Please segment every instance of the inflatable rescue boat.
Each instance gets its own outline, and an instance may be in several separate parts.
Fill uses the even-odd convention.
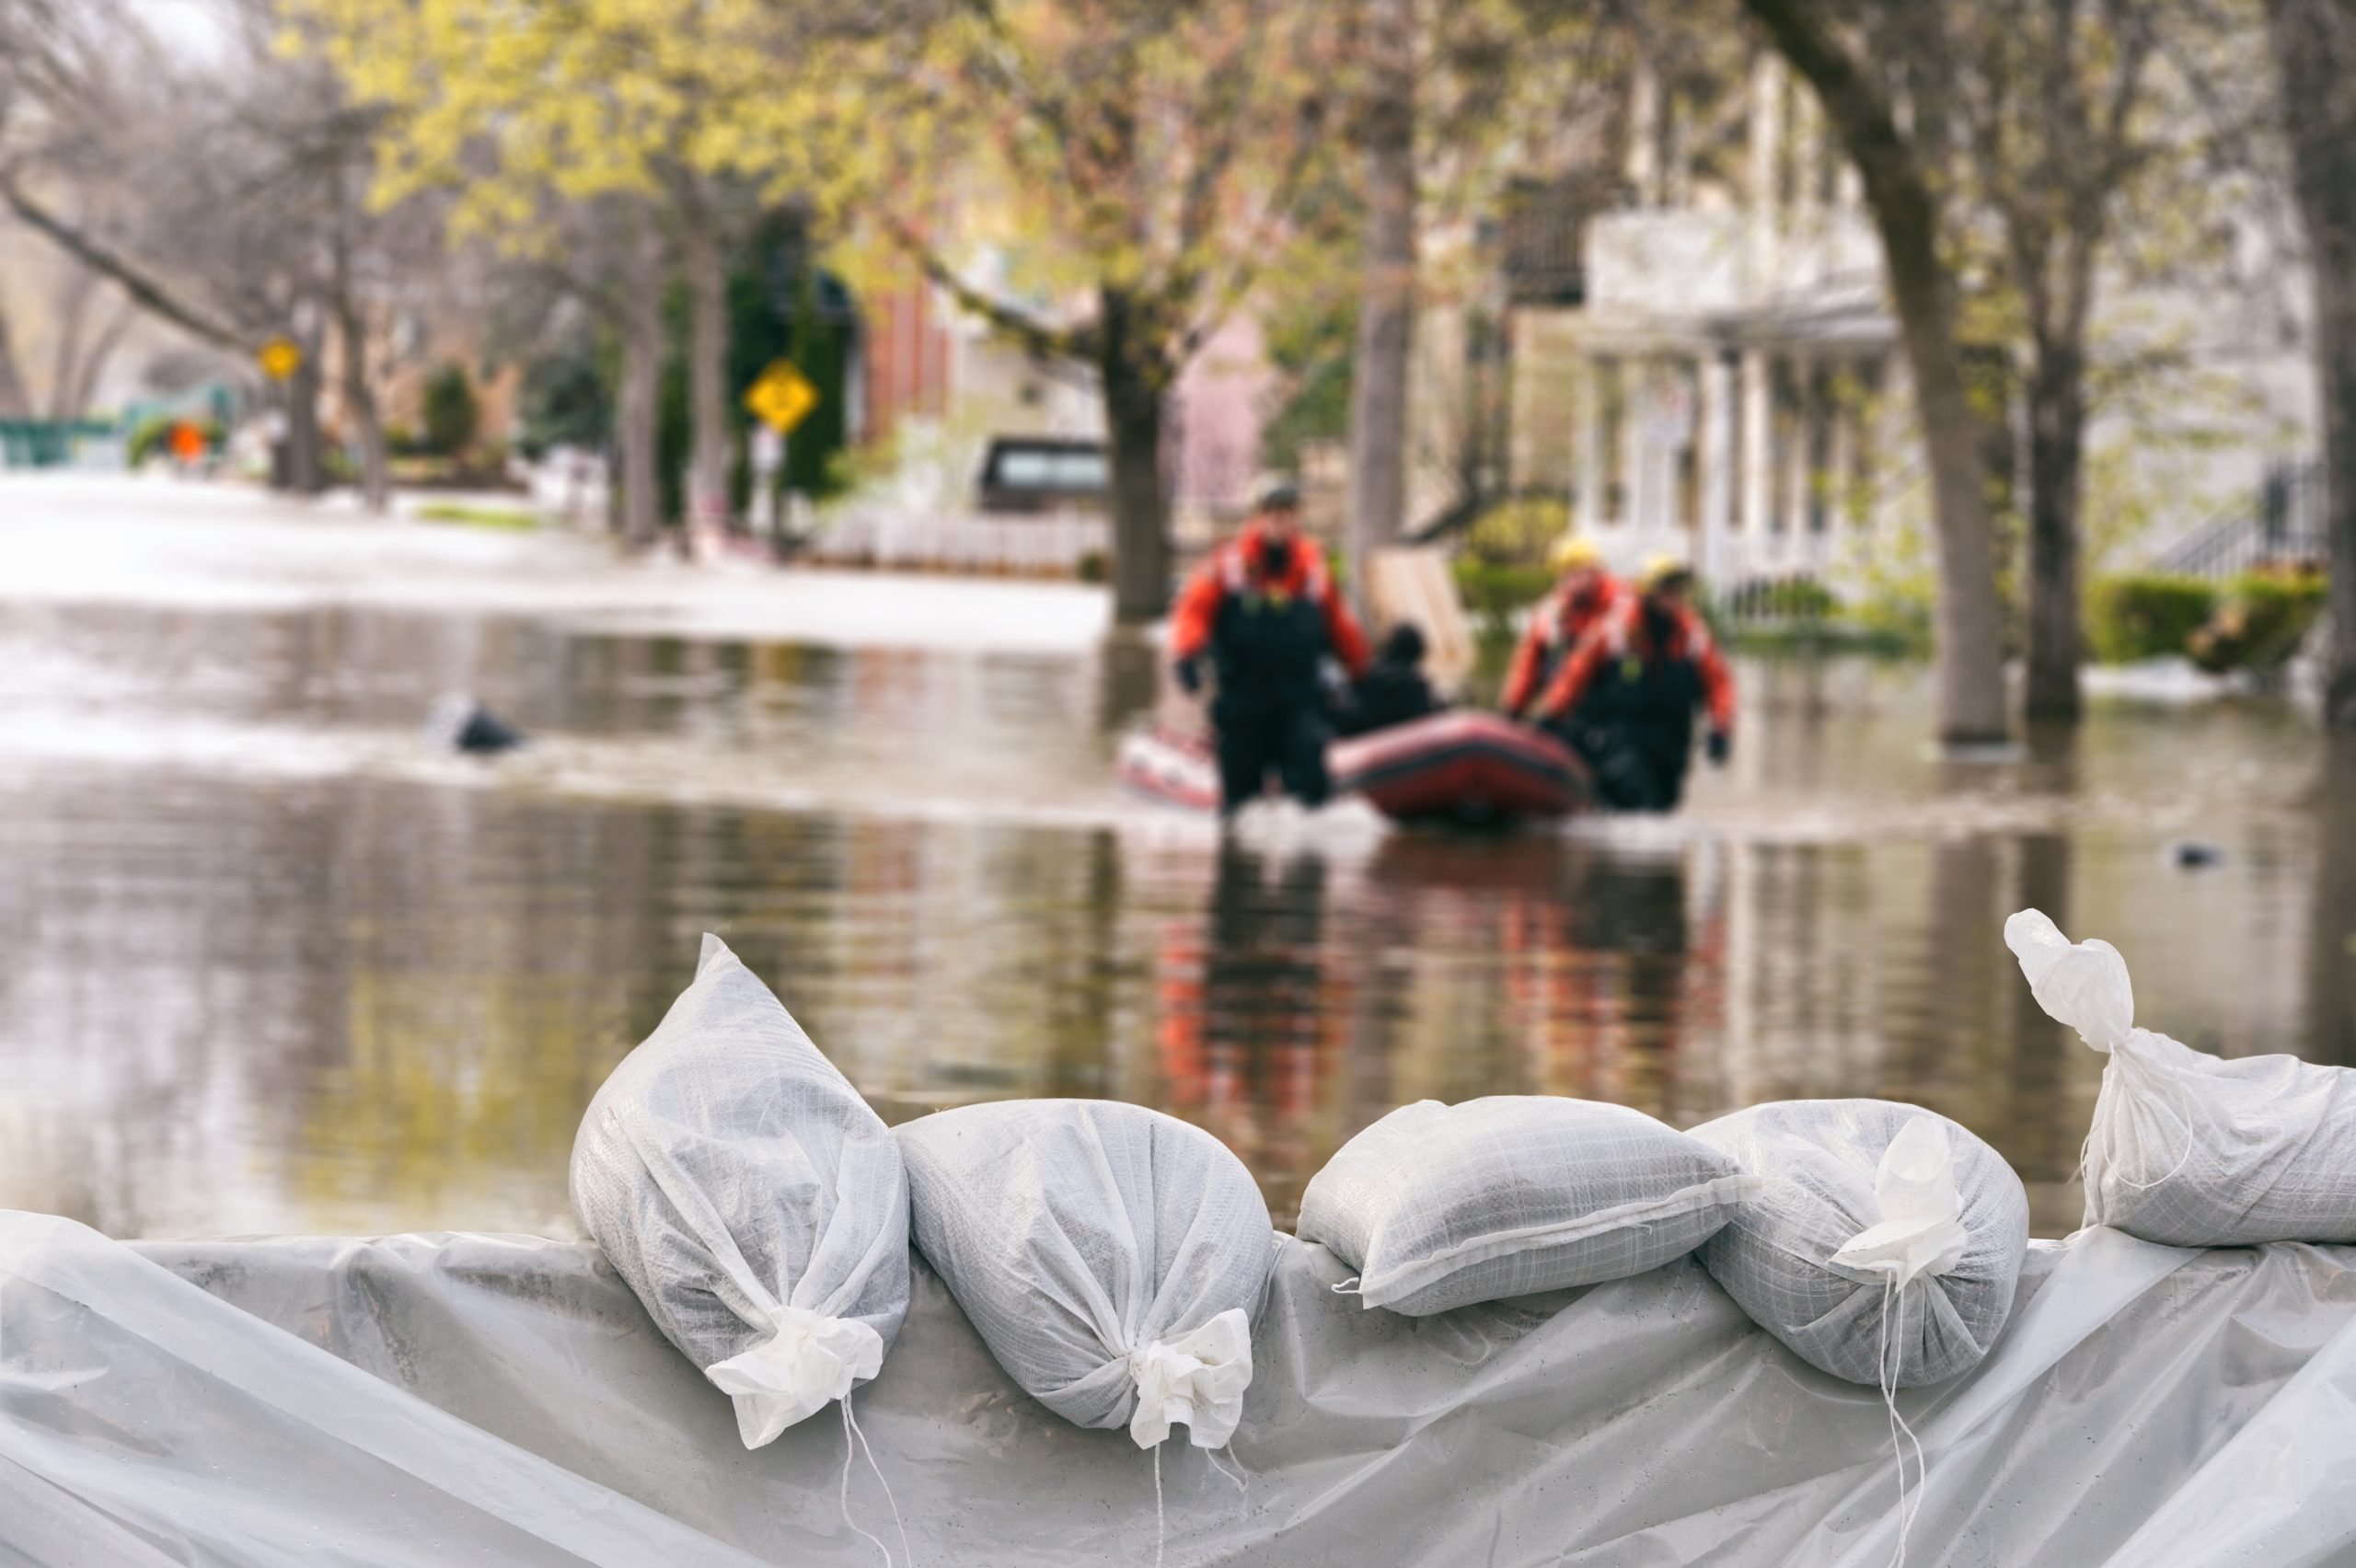
[[[1385,814],[1402,821],[1438,820],[1483,826],[1528,817],[1553,818],[1588,809],[1593,801],[1585,763],[1553,737],[1490,712],[1449,711],[1331,744],[1326,756],[1335,795],[1359,793]],[[1120,781],[1138,791],[1172,803],[1203,810],[1218,809],[1218,773],[1208,736],[1158,726],[1132,732],[1122,743],[1115,766]]]

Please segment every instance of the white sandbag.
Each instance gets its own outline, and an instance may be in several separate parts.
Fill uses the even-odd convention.
[[[1971,1369],[1992,1349],[2010,1312],[2027,1239],[2027,1202],[2022,1182],[1994,1150],[1958,1124],[1921,1108],[1871,1099],[1763,1103],[1701,1125],[1689,1136],[1726,1153],[1763,1185],[1698,1252],[1703,1266],[1754,1320],[1811,1365],[1851,1382],[1900,1388],[1943,1382]]]
[[[1181,1422],[1195,1447],[1218,1447],[1234,1433],[1252,1371],[1251,1324],[1260,1310],[1273,1262],[1275,1234],[1265,1203],[1244,1165],[1211,1135],[1163,1113],[1113,1101],[1045,1100],[976,1105],[930,1115],[897,1128],[908,1171],[914,1239],[1007,1374],[1050,1410],[1082,1427],[1127,1427],[1139,1447],[1156,1446]]]
[[[1738,1199],[1758,1186],[1727,1156],[1632,1108],[1558,1097],[1498,1095],[1449,1106],[1429,1100],[1397,1108],[1350,1139],[1306,1186],[1296,1230],[1301,1239],[1320,1242],[1359,1272],[1355,1289],[1362,1304],[1417,1316],[1529,1293],[1588,1285],[1644,1273],[1692,1251],[1726,1223]]]
[[[2041,1007],[2108,1057],[2084,1154],[2086,1224],[2111,1226],[2146,1239],[2179,1246],[2356,1241],[2356,1072],[2277,1055],[2223,1060],[2134,1025],[2132,989],[2124,958],[2106,941],[2070,942],[2043,913],[2026,909],[2008,919],[2004,935]]]
[[[714,936],[705,935],[696,977],[653,1033],[615,1068],[584,1113],[571,1161],[573,1210],[667,1338],[733,1401],[743,1443],[756,1448],[875,1375],[908,1307],[908,1199],[898,1147],[889,1131],[764,985]]]

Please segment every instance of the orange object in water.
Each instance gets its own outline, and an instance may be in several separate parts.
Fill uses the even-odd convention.
[[[192,422],[183,421],[174,423],[169,433],[169,447],[174,457],[184,464],[194,464],[205,455],[208,444],[202,432]]]

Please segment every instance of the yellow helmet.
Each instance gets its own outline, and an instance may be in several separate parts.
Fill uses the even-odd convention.
[[[1549,557],[1550,566],[1559,573],[1597,568],[1602,564],[1601,552],[1590,537],[1567,531],[1558,538],[1552,548]]]
[[[1684,561],[1673,555],[1663,553],[1650,556],[1643,563],[1637,577],[1637,583],[1641,592],[1650,593],[1676,579],[1691,579],[1691,570]]]

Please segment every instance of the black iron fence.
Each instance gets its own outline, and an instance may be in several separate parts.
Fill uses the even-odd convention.
[[[2324,474],[2319,459],[2278,463],[2267,474],[2253,501],[2237,505],[2186,536],[2158,557],[2154,565],[2164,572],[2220,580],[2259,567],[2323,563],[2327,553],[2324,503]]]

